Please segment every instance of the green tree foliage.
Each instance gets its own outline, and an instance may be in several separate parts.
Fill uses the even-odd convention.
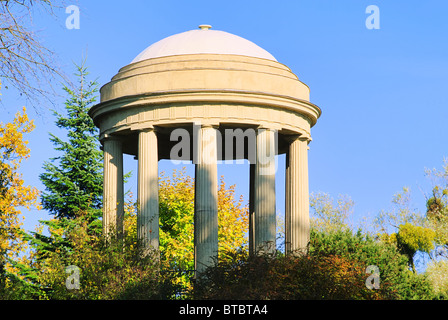
[[[55,146],[55,150],[62,152],[60,156],[53,158],[48,162],[43,163],[45,172],[41,174],[40,178],[46,189],[42,194],[41,198],[43,207],[58,218],[74,218],[78,212],[87,212],[92,220],[101,216],[102,198],[102,154],[99,149],[97,133],[97,129],[87,112],[96,100],[97,82],[87,80],[88,73],[86,68],[83,64],[77,67],[78,88],[63,87],[68,96],[65,106],[67,114],[64,115],[54,112],[57,118],[56,124],[59,128],[67,130],[68,141],[64,141],[52,133],[50,139]]]
[[[377,231],[378,236],[383,242],[396,246],[398,250],[408,258],[408,262],[413,271],[416,272],[415,263],[416,252],[424,254],[430,254],[439,241],[438,237],[441,233],[436,230],[434,222],[429,216],[421,213],[416,209],[412,207],[411,200],[411,194],[410,189],[405,187],[402,192],[395,194],[392,199],[393,209],[386,211],[383,210],[374,221]]]
[[[381,281],[381,290],[384,290],[383,295],[394,299],[428,299],[432,297],[432,292],[429,284],[424,275],[416,274],[409,270],[408,257],[400,252],[396,245],[378,240],[371,236],[360,231],[353,233],[350,229],[345,231],[329,232],[322,232],[312,231],[311,236],[309,254],[313,256],[323,256],[332,255],[350,259],[365,269],[370,265],[374,265],[379,268]]]
[[[413,260],[414,256],[417,251],[428,253],[434,249],[434,240],[436,235],[433,229],[426,228],[419,226],[415,226],[409,223],[405,223],[407,224],[400,225],[398,232],[396,236],[397,245],[400,251],[408,257],[409,263],[414,271],[415,273],[415,268]]]
[[[193,222],[194,202],[194,180],[183,171],[178,171],[174,170],[171,176],[162,172],[159,181],[159,199],[160,239],[160,248],[163,260],[170,262],[174,268],[181,270],[194,270],[194,264],[193,235],[194,227]]]
[[[96,83],[87,80],[88,73],[83,64],[77,67],[78,87],[71,89],[67,86],[63,88],[68,95],[65,105],[66,116],[55,112],[57,127],[67,130],[67,142],[52,134],[50,139],[54,144],[57,151],[61,152],[60,156],[53,158],[44,164],[44,172],[39,176],[46,189],[41,195],[42,207],[54,215],[54,219],[41,221],[37,231],[25,236],[32,248],[28,263],[18,263],[14,266],[20,273],[19,277],[26,290],[34,297],[42,294],[39,283],[42,272],[38,267],[34,267],[57,253],[69,254],[73,252],[73,244],[67,237],[67,232],[76,227],[75,220],[80,213],[87,222],[91,232],[102,229],[100,220],[102,203],[102,154],[99,150],[96,129],[87,112],[94,102],[97,89]]]

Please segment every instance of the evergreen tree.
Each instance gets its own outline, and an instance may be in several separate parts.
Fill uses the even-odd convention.
[[[65,141],[51,133],[49,138],[55,146],[55,150],[62,152],[61,156],[55,157],[44,163],[45,172],[40,175],[40,179],[46,188],[41,197],[43,208],[54,214],[56,218],[64,218],[73,219],[81,212],[87,214],[91,222],[101,216],[103,182],[102,177],[102,154],[98,146],[97,129],[87,112],[97,99],[95,95],[99,90],[96,82],[87,80],[88,72],[83,62],[80,66],[76,65],[77,71],[75,75],[79,78],[77,88],[70,89],[66,84],[63,89],[67,92],[68,97],[65,103],[66,114],[65,116],[54,111],[57,126],[68,131],[67,136],[69,141]]]

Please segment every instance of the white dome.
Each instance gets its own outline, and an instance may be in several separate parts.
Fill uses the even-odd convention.
[[[270,53],[250,41],[238,36],[222,31],[214,30],[210,30],[211,26],[207,25],[201,25],[198,30],[193,30],[173,35],[163,39],[153,44],[140,53],[132,62],[133,63],[148,59],[174,55],[193,54],[229,54],[256,57],[270,60],[277,61]]]

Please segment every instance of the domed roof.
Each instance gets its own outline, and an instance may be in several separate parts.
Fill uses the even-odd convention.
[[[132,62],[133,63],[148,59],[174,55],[193,54],[227,54],[240,55],[260,58],[277,61],[270,53],[250,41],[243,38],[223,31],[215,30],[210,30],[211,26],[207,25],[200,25],[198,30],[192,30],[170,36],[159,41],[153,44],[140,53]]]

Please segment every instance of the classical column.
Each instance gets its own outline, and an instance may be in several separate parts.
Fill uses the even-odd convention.
[[[286,150],[285,159],[285,214],[285,253],[289,253],[290,251],[291,245],[289,237],[290,233],[289,230],[291,223],[290,225],[291,209],[291,202],[290,197],[291,199],[290,177],[290,160],[289,153],[290,155],[289,146],[287,152]],[[288,138],[287,137],[287,141],[290,142]]]
[[[197,143],[197,150],[195,170],[195,192],[194,227],[194,243],[195,265],[196,274],[199,275],[209,266],[213,265],[218,254],[218,212],[217,160],[217,135],[215,127],[202,125],[198,132],[195,143]]]
[[[158,148],[157,137],[154,129],[147,129],[139,132],[138,149],[138,202],[137,225],[137,236],[144,251],[143,254],[145,255],[152,249],[159,250],[159,205],[158,182]]]
[[[258,253],[270,253],[276,251],[276,212],[275,189],[275,170],[276,172],[275,157],[277,144],[276,143],[276,133],[271,129],[258,129],[256,143],[256,160],[254,176],[254,205],[253,228],[254,235],[253,239],[254,243],[252,249]]]
[[[250,163],[249,168],[249,230],[248,234],[249,240],[249,253],[252,254],[254,253],[254,232],[255,234],[254,227],[254,206],[255,208],[254,201],[254,197],[255,189],[254,185],[255,175],[255,163]]]
[[[122,142],[118,139],[114,137],[107,137],[103,142],[104,164],[103,173],[104,173],[103,196],[103,232],[106,237],[110,237],[111,233],[116,233],[118,237],[122,237],[123,227],[124,205],[123,180],[123,163]]]
[[[285,196],[286,200],[285,207],[285,240],[286,252],[295,254],[300,253],[305,253],[308,245],[310,232],[309,213],[309,198],[308,175],[308,159],[307,155],[309,138],[305,136],[293,136],[289,138],[290,143],[287,155]]]

